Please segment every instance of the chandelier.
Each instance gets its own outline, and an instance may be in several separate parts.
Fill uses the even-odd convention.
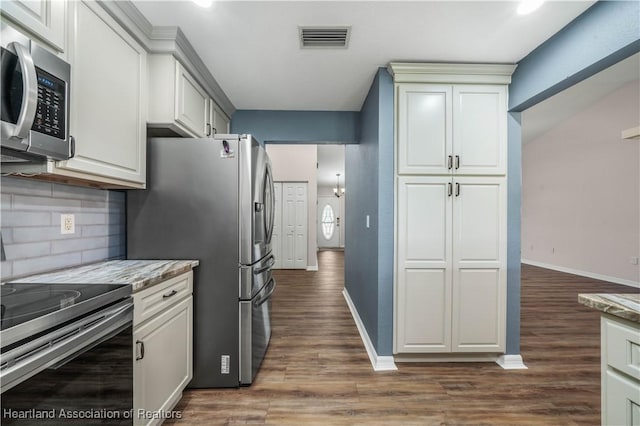
[[[337,182],[337,186],[333,188],[334,195],[339,198],[345,194],[345,188],[340,188],[340,184],[339,181],[340,177],[340,173],[338,173],[336,174]]]

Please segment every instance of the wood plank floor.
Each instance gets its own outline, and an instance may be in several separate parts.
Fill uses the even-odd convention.
[[[396,372],[373,372],[359,335],[342,295],[344,269],[342,252],[324,251],[319,253],[320,271],[275,271],[278,285],[273,301],[273,332],[271,344],[255,383],[250,387],[235,389],[187,390],[176,409],[182,411],[182,420],[164,423],[185,425],[246,424],[295,425],[458,425],[462,424],[555,425],[600,425],[599,343],[599,313],[577,303],[577,294],[585,292],[635,292],[633,288],[523,265],[522,270],[522,295],[521,352],[528,370],[504,370],[494,363],[403,363]]]

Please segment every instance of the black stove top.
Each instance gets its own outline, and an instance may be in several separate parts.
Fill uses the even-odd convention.
[[[131,288],[129,284],[66,284],[26,283],[5,283],[0,286],[0,329],[2,333],[2,346],[8,344],[7,339],[13,342],[30,336],[27,334],[38,332],[75,318],[114,302],[130,296]]]

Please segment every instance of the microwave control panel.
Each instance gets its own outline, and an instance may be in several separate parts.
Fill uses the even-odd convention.
[[[44,134],[61,139],[65,139],[66,90],[66,86],[63,81],[36,67],[38,86],[37,108],[32,130]]]

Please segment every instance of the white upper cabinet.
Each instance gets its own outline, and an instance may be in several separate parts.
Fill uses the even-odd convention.
[[[176,83],[175,120],[198,137],[203,137],[208,135],[210,131],[208,128],[209,123],[209,97],[206,92],[184,68],[180,63],[176,61]]]
[[[13,0],[3,0],[0,5],[3,14],[27,30],[41,41],[46,43],[59,52],[65,52],[65,32],[66,12],[67,2],[59,0],[31,0],[27,1]]]
[[[229,127],[230,121],[226,115],[211,98],[210,103],[210,116],[211,130],[209,136],[214,136],[217,134],[226,134],[230,131]]]
[[[75,139],[76,153],[72,159],[56,163],[57,174],[93,181],[107,186],[141,188],[145,187],[146,171],[147,56],[145,49],[137,42],[97,3],[88,1],[68,2],[71,13],[68,58],[72,69],[70,133]]]
[[[398,125],[397,129],[398,141],[398,170],[400,174],[445,174],[449,172],[451,164],[452,138],[452,113],[451,109],[452,89],[450,85],[408,84],[399,86],[397,95],[398,103]]]
[[[149,110],[149,120],[148,124],[149,128],[168,129],[181,136],[192,137],[212,137],[216,133],[227,133],[229,120],[205,90],[188,70],[171,54],[152,54],[149,59],[149,87],[150,91]]]
[[[478,175],[502,175],[506,174],[507,150],[507,87],[503,85],[455,85],[453,89],[453,146],[452,150],[453,158],[453,170],[455,174]]]
[[[514,67],[510,65],[418,64],[391,64],[390,68],[394,74],[396,85],[396,107],[397,173],[401,175],[436,174],[471,175],[505,175],[507,158],[507,85]]]
[[[411,83],[397,85],[397,103],[398,174],[405,174],[505,175],[506,171],[507,133],[506,119],[507,109],[506,86],[494,85],[440,85]]]

